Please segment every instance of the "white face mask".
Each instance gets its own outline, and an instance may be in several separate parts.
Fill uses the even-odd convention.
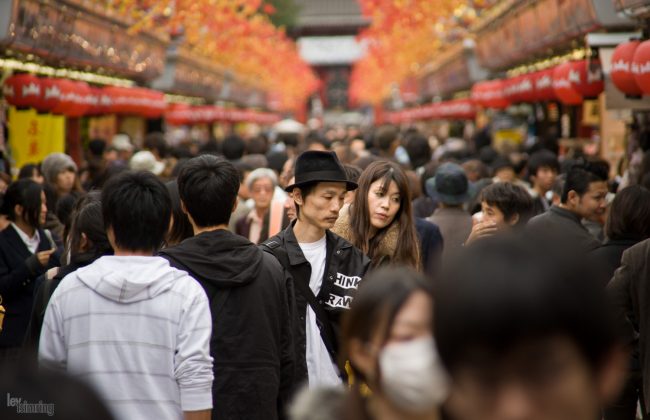
[[[384,394],[398,407],[410,412],[425,412],[440,404],[446,399],[448,391],[448,379],[446,373],[440,363],[434,340],[431,336],[402,343],[388,344],[381,352],[379,358],[379,364],[381,375],[381,388]]]

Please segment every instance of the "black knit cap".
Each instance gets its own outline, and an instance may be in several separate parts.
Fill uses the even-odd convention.
[[[306,151],[297,158],[295,165],[295,183],[286,187],[285,191],[290,192],[295,188],[309,183],[320,182],[345,182],[347,191],[354,190],[358,187],[357,183],[348,180],[344,169],[334,152],[316,151]]]

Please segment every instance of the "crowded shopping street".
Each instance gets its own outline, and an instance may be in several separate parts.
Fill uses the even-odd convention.
[[[56,419],[131,420],[650,420],[650,0],[0,0],[0,420]]]

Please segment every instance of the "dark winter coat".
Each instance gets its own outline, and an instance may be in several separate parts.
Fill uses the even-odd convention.
[[[616,270],[620,267],[622,255],[626,250],[640,242],[640,239],[619,239],[617,240],[611,240],[606,242],[602,245],[591,252],[590,255],[594,263],[599,267],[598,272],[602,277],[602,285],[607,285],[612,278]]]
[[[246,239],[225,230],[217,230],[202,233],[175,246],[161,251],[160,255],[169,260],[171,265],[187,272],[203,286],[209,299],[213,323],[213,327],[210,349],[214,362],[213,403],[212,418],[222,420],[248,420],[277,419],[283,417],[283,412],[294,386],[294,352],[291,323],[293,318],[291,306],[293,299],[292,285],[277,261]]]
[[[623,253],[620,267],[616,271],[612,280],[608,285],[608,289],[614,304],[614,309],[622,325],[622,331],[626,334],[629,345],[636,346],[637,340],[643,381],[643,387],[645,407],[650,407],[650,283],[650,238],[633,246]]]
[[[584,253],[592,251],[602,245],[582,224],[579,216],[566,209],[554,205],[546,212],[531,219],[527,225],[527,232],[531,237],[562,245],[570,246],[579,251]]]
[[[369,267],[370,261],[361,251],[342,238],[330,231],[326,231],[326,263],[322,285],[316,299],[326,313],[335,336],[333,362],[337,361],[339,330],[341,314],[350,308],[354,293],[358,287]],[[293,231],[294,222],[281,232],[264,243],[261,247],[271,253],[276,248],[281,248],[287,254],[289,266],[284,268],[294,282],[304,282],[308,288],[311,275],[311,267],[300,247]],[[306,320],[308,302],[297,290],[295,294],[296,314],[294,321],[294,336],[296,348],[296,379],[298,383],[306,381],[308,377],[306,358]]]
[[[34,300],[34,292],[37,278],[51,268],[59,266],[61,252],[59,248],[50,256],[47,266],[41,266],[35,254],[31,253],[11,224],[0,233],[0,295],[6,312],[2,331],[0,333],[0,348],[16,347],[21,346],[29,324],[32,307]],[[44,230],[38,229],[40,241],[36,252],[46,251],[52,248],[52,244]]]

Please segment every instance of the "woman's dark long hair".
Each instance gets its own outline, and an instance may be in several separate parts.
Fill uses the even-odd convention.
[[[419,273],[405,267],[386,267],[377,270],[368,275],[361,284],[349,311],[344,314],[342,321],[340,363],[342,367],[350,358],[350,344],[352,340],[358,340],[363,343],[370,343],[377,333],[381,335],[383,344],[389,339],[391,328],[398,313],[408,299],[417,291],[422,291],[432,298],[432,285]],[[368,380],[358,368],[350,360],[350,367],[354,376],[354,380],[346,412],[346,419],[371,419],[365,408],[360,386]]]
[[[605,227],[606,236],[611,240],[618,240],[627,239],[642,240],[650,238],[650,191],[643,187],[638,185],[632,185],[618,192],[612,203],[607,219]]]
[[[171,246],[179,243],[188,238],[193,236],[193,228],[187,215],[182,211],[180,197],[177,182],[176,180],[165,183],[170,194],[172,205],[172,216],[173,220],[172,227],[166,238],[167,246]]]
[[[101,201],[100,202],[101,193],[97,191],[93,191],[80,198],[76,204],[71,217],[71,223],[69,235],[69,248],[65,251],[70,253],[72,263],[83,264],[91,262],[105,255],[112,255],[113,251],[105,231],[103,220]],[[88,244],[85,250],[81,251],[82,234],[85,234]]]
[[[32,227],[36,229],[40,227],[41,195],[43,188],[42,186],[30,179],[20,179],[9,186],[3,198],[2,208],[0,213],[7,215],[8,219],[12,221],[16,221],[15,206],[19,205],[23,207],[23,219]]]
[[[378,161],[372,163],[364,170],[359,179],[359,186],[356,192],[355,202],[350,209],[350,226],[352,234],[351,243],[368,255],[374,266],[379,263],[378,247],[393,224],[399,223],[398,241],[391,259],[391,264],[397,264],[406,265],[416,269],[420,268],[418,240],[412,213],[411,202],[411,196],[408,179],[403,170],[395,163],[387,161]],[[395,182],[400,194],[400,207],[390,225],[380,230],[374,236],[370,234],[372,229],[368,205],[368,196],[371,184],[378,180],[382,180],[382,190],[387,193],[391,180]]]

